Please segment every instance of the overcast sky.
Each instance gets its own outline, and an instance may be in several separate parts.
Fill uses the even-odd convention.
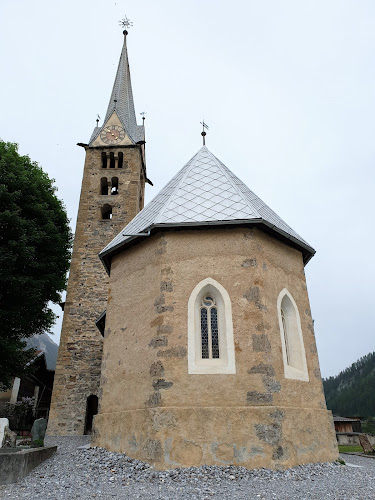
[[[362,0],[231,0],[130,1],[68,0],[59,3],[43,0],[0,0],[0,39],[1,61],[0,98],[0,138],[19,143],[19,151],[37,161],[56,183],[74,228],[76,220],[84,161],[84,150],[76,146],[76,142],[88,142],[98,113],[104,118],[124,38],[117,22],[126,14],[134,23],[127,39],[136,112],[146,111],[147,162],[148,176],[155,185],[145,187],[147,203],[201,146],[200,123],[203,117],[210,127],[207,139],[208,148],[295,230],[318,251],[305,269],[323,376],[335,375],[360,357],[374,350],[375,326],[374,203],[375,153],[374,127],[375,115],[375,2]],[[58,322],[53,340],[58,341],[61,326]]]

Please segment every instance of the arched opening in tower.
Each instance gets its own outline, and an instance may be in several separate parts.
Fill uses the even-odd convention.
[[[104,195],[108,195],[108,188],[109,190],[107,178],[101,178],[101,194]]]
[[[101,209],[102,219],[106,220],[111,219],[112,219],[112,209],[111,205],[107,204],[104,204]]]
[[[113,177],[111,181],[112,186],[111,189],[111,195],[117,195],[118,193],[118,177]]]
[[[110,155],[110,168],[115,168],[115,157],[113,152],[111,152]]]
[[[95,395],[91,395],[87,398],[86,407],[86,411],[85,428],[84,433],[85,435],[90,434],[91,434],[92,430],[93,420],[94,416],[98,413],[98,397]]]
[[[123,154],[124,153],[120,152],[118,154],[118,168],[123,168]]]
[[[104,152],[102,152],[101,155],[102,164],[102,168],[107,168],[107,154]]]

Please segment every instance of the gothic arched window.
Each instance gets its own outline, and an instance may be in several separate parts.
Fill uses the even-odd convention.
[[[236,373],[235,362],[231,302],[228,294],[222,285],[211,278],[207,278],[199,283],[194,289],[190,296],[188,304],[188,373],[195,374]]]
[[[200,310],[201,328],[201,353],[202,359],[219,359],[220,357],[218,325],[218,311],[215,299],[212,294],[207,294],[202,298]]]
[[[277,307],[278,311],[284,368],[284,373],[286,378],[296,379],[305,381],[309,381],[306,359],[305,351],[302,332],[300,318],[297,306],[291,294],[285,288],[279,295]]]

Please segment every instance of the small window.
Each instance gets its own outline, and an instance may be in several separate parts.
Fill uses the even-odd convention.
[[[210,295],[206,295],[202,300],[200,311],[201,323],[201,353],[202,359],[219,359],[219,345],[218,322],[217,306],[214,298]]]
[[[118,193],[118,177],[113,177],[111,181],[112,186],[111,189],[111,195],[117,195]]]
[[[123,168],[123,154],[124,153],[120,152],[118,154],[118,168]]]
[[[101,178],[101,194],[104,195],[108,195],[108,183],[107,178]]]
[[[296,379],[305,381],[309,380],[307,368],[306,358],[302,332],[300,318],[297,306],[291,294],[285,289],[279,295],[277,307],[279,318],[279,323],[281,338],[283,359],[284,363],[284,373],[286,378]]]
[[[109,156],[110,156],[110,168],[115,168],[115,157],[113,152],[111,152]]]
[[[104,152],[101,153],[102,164],[102,168],[107,168],[107,154]]]
[[[208,277],[196,286],[190,296],[188,304],[188,374],[207,374],[236,373],[235,362],[231,304],[229,296],[225,289],[218,282]]]
[[[112,219],[112,209],[111,205],[108,204],[104,204],[101,209],[102,219],[105,220]]]

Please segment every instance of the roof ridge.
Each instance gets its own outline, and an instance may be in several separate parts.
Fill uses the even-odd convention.
[[[249,202],[244,195],[241,190],[239,190],[235,183],[234,183],[232,178],[229,174],[229,170],[212,152],[208,150],[214,159],[214,160],[218,165],[219,167],[223,167],[222,169],[227,179],[236,192],[237,193],[239,194],[246,205],[252,212],[256,212],[259,218],[262,218],[260,213],[259,212],[255,207],[251,206]],[[235,177],[243,184],[247,187],[237,176]],[[235,176],[236,175],[231,172],[230,173]]]
[[[187,176],[191,169],[193,160],[197,158],[201,153],[203,148],[207,149],[204,145],[186,164],[183,168],[187,169],[186,170],[181,178],[173,190],[168,198],[168,202],[170,200],[181,185],[183,181]],[[158,220],[162,215],[167,208],[169,203],[165,203],[155,219],[155,222],[158,222]],[[172,178],[171,182],[174,179]],[[179,171],[178,173],[175,175],[178,175]]]

